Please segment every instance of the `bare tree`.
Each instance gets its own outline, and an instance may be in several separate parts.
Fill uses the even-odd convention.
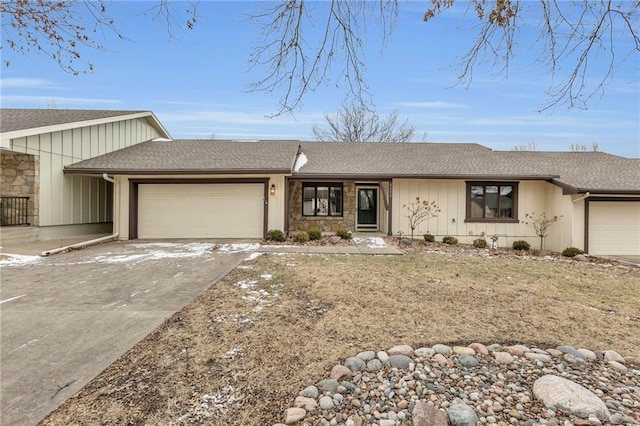
[[[596,152],[600,151],[599,148],[599,144],[596,142],[592,142],[591,145],[587,146],[586,144],[580,144],[576,143],[570,145],[569,150],[573,152],[584,152],[589,151]]]
[[[15,0],[11,1],[0,1],[0,13],[2,17],[2,36],[8,48],[23,55],[42,54],[52,59],[65,71],[75,75],[93,70],[93,64],[82,60],[83,48],[100,49],[106,48],[99,40],[111,35],[121,39],[128,39],[118,28],[114,19],[109,15],[107,5],[113,5],[105,0],[96,1],[88,0],[58,1],[41,0]],[[185,9],[179,9],[169,0],[157,0],[155,4],[146,11],[165,28],[170,38],[173,38],[175,29],[183,25],[187,28],[191,28],[195,25],[197,14],[197,0],[190,0],[184,3]],[[5,51],[3,62],[5,66],[9,66],[10,62]]]
[[[564,103],[571,107],[584,108],[594,95],[601,94],[620,63],[634,60],[640,52],[640,1],[616,0],[537,0],[472,0],[467,3],[472,12],[465,15],[465,19],[479,29],[471,47],[457,65],[460,70],[458,82],[464,85],[471,84],[476,66],[488,64],[497,69],[497,75],[508,77],[510,64],[518,49],[531,49],[530,42],[522,43],[518,37],[532,30],[539,31],[536,44],[542,46],[538,58],[549,70],[551,78],[547,92],[548,102],[542,106],[542,110]],[[365,62],[363,50],[366,38],[366,23],[373,20],[380,21],[383,43],[395,28],[399,2],[392,0],[381,0],[373,2],[331,0],[328,7],[313,10],[305,0],[283,0],[253,18],[262,23],[265,41],[259,44],[251,59],[253,65],[267,67],[266,75],[250,87],[254,90],[282,93],[278,114],[297,108],[307,92],[315,90],[322,83],[346,81],[348,95],[366,103]],[[431,0],[431,5],[423,15],[424,22],[429,23],[459,2],[455,0]],[[608,65],[601,74],[591,63],[597,60]],[[316,34],[320,22],[321,35]]]
[[[513,151],[536,151],[537,149],[537,144],[535,141],[531,141],[525,144],[521,144],[514,146]]]
[[[407,209],[405,216],[408,220],[409,226],[411,230],[411,239],[413,239],[415,229],[423,222],[432,217],[437,217],[441,210],[434,201],[421,200],[419,196],[415,198],[416,199],[408,204],[403,205],[403,209]]]
[[[387,116],[381,116],[364,105],[359,104],[343,105],[335,115],[324,115],[324,126],[313,125],[312,131],[316,140],[321,141],[352,142],[409,142],[416,136],[416,129],[406,120],[402,123],[398,117],[398,113],[394,111]]]
[[[427,24],[456,5],[465,4],[471,13],[464,14],[467,22],[478,30],[469,49],[457,65],[460,70],[458,82],[464,85],[471,84],[477,66],[488,64],[497,69],[497,76],[509,77],[509,66],[520,49],[532,50],[529,37],[523,42],[519,37],[538,30],[536,46],[541,46],[538,60],[547,67],[551,78],[547,92],[549,98],[542,110],[560,104],[583,109],[596,94],[601,96],[621,62],[637,62],[640,49],[640,0],[471,0],[464,2],[453,0],[432,0],[422,18]],[[364,50],[370,23],[381,34],[383,46],[396,26],[399,7],[398,0],[366,0],[315,2],[303,0],[281,0],[275,3],[263,2],[265,9],[251,16],[263,27],[263,36],[249,59],[253,67],[264,68],[264,77],[250,85],[251,90],[282,94],[277,115],[299,107],[305,95],[325,84],[345,85],[346,96],[366,104],[370,101],[365,75],[366,61]],[[126,39],[106,10],[117,2],[82,0],[59,1],[39,0],[0,1],[3,37],[8,49],[26,54],[45,54],[55,61],[65,70],[75,74],[93,69],[91,62],[81,65],[83,48],[104,48],[99,40],[109,34]],[[179,2],[157,0],[148,12],[166,28],[171,38],[176,27],[192,28],[196,22],[198,0]],[[5,66],[11,62],[4,53]]]

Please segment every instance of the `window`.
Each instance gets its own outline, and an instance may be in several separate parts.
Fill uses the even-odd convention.
[[[466,221],[471,222],[493,221],[496,222],[517,222],[517,183],[489,182],[467,182],[467,208]]]
[[[303,188],[303,216],[342,216],[343,208],[343,188],[341,184],[304,183]]]

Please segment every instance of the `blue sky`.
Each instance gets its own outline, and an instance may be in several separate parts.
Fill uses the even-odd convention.
[[[344,88],[331,81],[305,97],[302,107],[290,115],[268,118],[277,111],[280,94],[248,93],[248,84],[260,78],[265,69],[249,68],[249,55],[261,38],[260,25],[247,18],[247,14],[261,12],[261,2],[200,2],[198,22],[193,30],[177,30],[172,41],[158,22],[141,14],[154,3],[130,2],[107,3],[117,26],[131,40],[120,40],[107,34],[104,40],[105,50],[83,50],[84,57],[96,65],[93,72],[76,76],[63,72],[50,58],[34,55],[26,57],[11,52],[3,45],[2,56],[12,64],[1,69],[1,107],[152,110],[174,138],[261,139],[312,139],[311,127],[322,123],[324,114],[334,114],[344,99]],[[628,157],[640,157],[640,79],[637,57],[620,64],[602,96],[596,95],[585,110],[568,109],[563,105],[538,113],[548,101],[545,91],[551,81],[548,71],[536,61],[538,52],[534,32],[526,29],[521,33],[523,45],[517,51],[508,78],[496,77],[496,71],[486,67],[477,68],[471,87],[455,86],[459,70],[451,66],[469,49],[474,32],[470,21],[463,21],[464,4],[428,23],[421,22],[427,2],[401,2],[398,26],[383,48],[375,25],[371,25],[366,51],[367,71],[365,75],[374,104],[381,115],[395,110],[431,142],[476,142],[497,150],[512,150],[515,146],[535,142],[538,151],[568,150],[570,145],[598,143],[600,150]],[[604,61],[591,63],[595,72],[609,64]]]

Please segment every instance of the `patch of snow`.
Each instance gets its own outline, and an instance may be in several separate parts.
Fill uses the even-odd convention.
[[[145,253],[124,254],[114,255],[111,252],[94,258],[94,262],[111,264],[134,263],[172,258],[190,258],[203,256],[211,253],[214,244],[210,243],[139,243],[130,245],[139,250],[150,249]],[[172,249],[171,251],[161,249]]]
[[[301,152],[296,159],[294,166],[294,170],[295,172],[299,172],[302,167],[306,164],[307,164],[308,160],[307,156],[302,152]]]
[[[253,267],[248,265],[240,265],[236,267],[239,269],[248,270],[253,269]]]
[[[263,245],[262,247],[271,249],[286,248],[294,248],[299,246],[293,245]]]
[[[255,259],[261,256],[264,253],[256,252],[252,252],[248,257],[243,260],[246,261],[250,261]]]
[[[0,266],[4,266],[11,265],[11,266],[22,265],[38,262],[41,258],[40,256],[36,256],[22,255],[16,254],[2,253],[0,256]]]
[[[241,398],[235,395],[236,390],[233,386],[227,385],[221,390],[213,395],[205,394],[202,398],[203,402],[186,414],[180,416],[178,420],[180,423],[185,422],[190,423],[191,417],[196,416],[196,420],[199,417],[210,418],[214,416],[216,411],[222,410],[232,404],[241,400]]]
[[[367,238],[359,237],[354,237],[353,239],[356,244],[367,244],[367,247],[370,248],[376,249],[377,248],[383,248],[387,247],[386,243],[384,239],[380,237],[365,237]]]
[[[224,356],[225,359],[233,359],[242,354],[242,348],[238,347],[233,347],[233,348],[226,352]]]
[[[235,284],[236,286],[246,290],[254,288],[258,281],[252,280],[244,280],[240,281]]]
[[[272,275],[270,274],[262,274],[260,277],[265,280],[270,280],[272,279]]]
[[[228,253],[252,252],[256,250],[260,247],[260,243],[232,243],[230,244],[223,244],[218,247],[218,252]]]
[[[27,296],[27,294],[22,294],[24,295],[21,295],[9,298],[9,299],[2,300],[1,299],[0,304],[2,304],[15,300],[19,299],[23,297]]]

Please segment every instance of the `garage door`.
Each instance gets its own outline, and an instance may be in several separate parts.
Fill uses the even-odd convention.
[[[138,238],[261,238],[263,234],[264,202],[264,183],[234,183],[232,184],[140,184],[138,190]]]
[[[640,255],[640,202],[635,201],[631,202],[596,202],[592,201],[589,205],[589,253],[595,255]]]

